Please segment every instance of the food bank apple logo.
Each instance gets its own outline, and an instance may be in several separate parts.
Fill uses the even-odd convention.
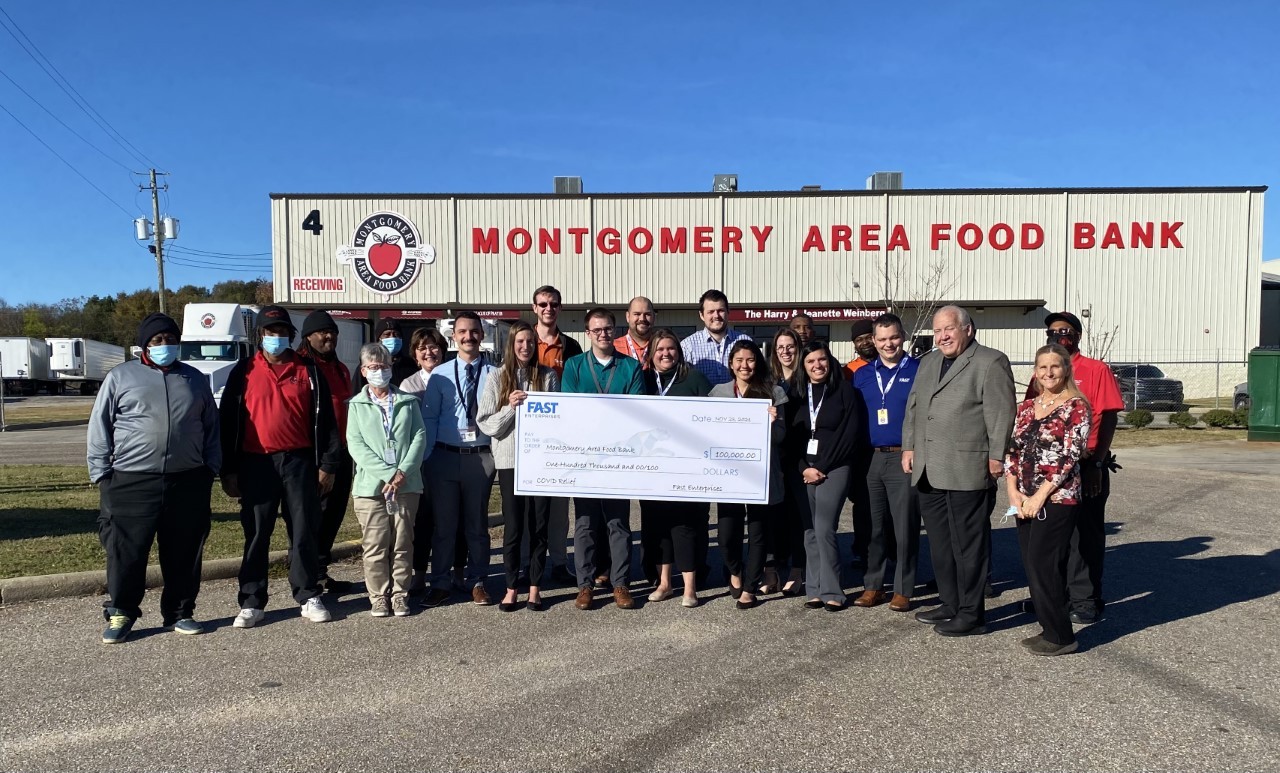
[[[435,248],[422,242],[416,226],[405,217],[395,212],[383,211],[368,216],[356,227],[350,245],[340,246],[335,254],[339,263],[351,265],[354,278],[371,291],[386,296],[401,293],[410,287],[421,272],[421,267],[434,262],[436,255]]]

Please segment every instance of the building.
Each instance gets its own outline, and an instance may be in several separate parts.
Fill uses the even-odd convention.
[[[659,323],[689,332],[697,325],[696,300],[705,288],[721,288],[731,299],[733,325],[763,339],[799,311],[809,312],[840,357],[853,356],[848,334],[853,320],[892,308],[917,329],[922,347],[930,344],[928,311],[940,303],[957,302],[972,311],[982,341],[1025,363],[1043,341],[1043,320],[1049,312],[1068,308],[1086,318],[1090,348],[1115,362],[1158,363],[1169,373],[1211,379],[1206,396],[1243,371],[1246,354],[1259,343],[1263,186],[1201,188],[908,190],[512,195],[394,194],[272,194],[275,300],[291,306],[337,310],[354,317],[441,318],[468,307],[494,318],[531,318],[531,290],[552,283],[564,293],[566,330],[581,333],[581,311],[598,304],[621,310],[632,296],[645,295],[655,300]]]

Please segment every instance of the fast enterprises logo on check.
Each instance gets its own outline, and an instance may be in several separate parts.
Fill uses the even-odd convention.
[[[558,416],[559,401],[547,401],[525,400],[525,419],[552,418]]]

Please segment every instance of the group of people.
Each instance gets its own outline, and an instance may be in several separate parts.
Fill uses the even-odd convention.
[[[411,615],[414,596],[433,608],[463,593],[476,605],[490,606],[488,508],[495,477],[502,501],[504,592],[497,606],[506,613],[521,608],[542,612],[544,577],[577,587],[576,608],[590,610],[603,590],[619,608],[632,609],[630,501],[574,498],[574,572],[567,561],[568,499],[515,494],[515,413],[532,392],[554,392],[767,399],[773,446],[766,504],[641,501],[641,565],[655,603],[680,595],[683,607],[696,607],[708,582],[710,506],[716,505],[718,546],[736,608],[749,611],[767,594],[800,597],[807,608],[839,611],[850,605],[910,612],[916,592],[921,522],[927,533],[940,603],[915,615],[944,636],[984,633],[995,489],[1004,478],[1041,634],[1022,641],[1032,654],[1060,655],[1076,649],[1072,623],[1091,623],[1101,613],[1105,504],[1109,491],[1110,445],[1122,401],[1110,370],[1079,352],[1081,322],[1065,311],[1047,318],[1047,344],[1036,352],[1035,376],[1020,404],[1007,356],[976,341],[973,322],[963,308],[947,305],[933,314],[933,350],[917,359],[908,354],[912,333],[891,312],[853,325],[855,359],[842,366],[802,313],[772,337],[767,358],[759,343],[729,325],[729,300],[721,290],[707,290],[699,300],[700,328],[685,338],[658,324],[652,302],[640,296],[630,301],[622,335],[613,311],[599,306],[584,313],[587,351],[559,328],[562,294],[548,285],[533,292],[533,323],[512,323],[499,364],[483,354],[484,325],[472,311],[456,314],[451,335],[455,356],[439,330],[422,328],[406,343],[395,320],[380,322],[374,341],[363,346],[355,377],[336,357],[337,327],[327,313],[314,311],[297,331],[286,309],[270,305],[259,312],[260,351],[236,364],[217,409],[204,376],[176,360],[178,326],[164,314],[151,315],[138,330],[142,357],[112,370],[98,395],[89,427],[90,478],[101,487],[100,533],[108,568],[105,643],[124,641],[141,612],[147,554],[158,538],[164,586],[160,604],[163,623],[181,633],[200,633],[194,607],[214,476],[240,504],[245,540],[236,628],[251,628],[263,619],[268,600],[268,550],[277,516],[289,530],[289,585],[307,620],[331,620],[322,594],[348,592],[351,585],[327,576],[333,544],[350,499],[361,527],[365,584],[373,617]],[[851,600],[845,594],[836,531],[846,500],[854,505],[854,561],[863,568],[863,591]]]

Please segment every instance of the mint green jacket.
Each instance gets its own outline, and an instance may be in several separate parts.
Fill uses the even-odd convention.
[[[392,386],[392,437],[396,454],[395,466],[385,463],[383,454],[387,445],[382,410],[370,397],[367,386],[350,399],[346,436],[348,450],[356,465],[352,495],[360,497],[375,497],[381,495],[382,485],[391,480],[397,470],[404,472],[405,480],[400,490],[406,493],[421,493],[424,489],[421,472],[421,464],[425,450],[426,434],[421,411],[421,405],[416,397]]]

